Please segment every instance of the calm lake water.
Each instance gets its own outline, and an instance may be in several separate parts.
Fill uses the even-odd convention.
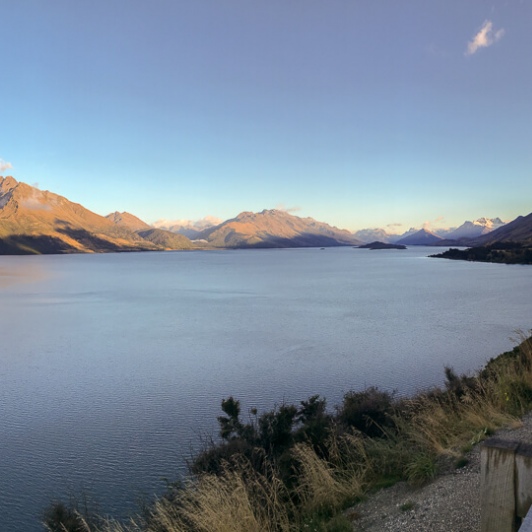
[[[84,492],[101,513],[122,517],[134,510],[137,498],[163,492],[163,476],[174,481],[184,470],[184,460],[191,455],[202,434],[215,434],[221,399],[234,394],[246,408],[270,409],[283,401],[297,402],[319,392],[334,407],[346,391],[374,385],[403,394],[443,382],[443,366],[450,365],[462,373],[480,368],[486,360],[514,346],[515,329],[530,330],[532,313],[532,267],[459,262],[427,258],[434,248],[374,251],[345,248],[317,249],[221,251],[22,257],[0,257],[0,531],[29,532],[41,530],[38,517],[51,499]]]

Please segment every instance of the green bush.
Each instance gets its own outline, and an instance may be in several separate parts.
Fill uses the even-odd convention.
[[[394,411],[393,398],[392,394],[382,391],[375,387],[371,387],[361,392],[351,391],[344,395],[343,402],[337,412],[338,421],[347,427],[353,427],[370,437],[380,437],[385,435],[387,429],[392,428],[393,424],[391,416]]]

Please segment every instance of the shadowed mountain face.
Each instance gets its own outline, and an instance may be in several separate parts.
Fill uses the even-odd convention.
[[[242,248],[300,247],[317,247],[351,245],[357,245],[362,242],[357,239],[348,231],[339,229],[317,221],[311,218],[300,218],[279,210],[265,210],[259,213],[243,212],[235,218],[201,232],[196,238],[207,240],[212,246],[219,247]]]
[[[114,222],[60,196],[47,191],[43,191],[20,182],[11,177],[0,178],[0,254],[32,254],[125,251],[160,250],[164,248],[143,238],[126,227],[118,225]]]

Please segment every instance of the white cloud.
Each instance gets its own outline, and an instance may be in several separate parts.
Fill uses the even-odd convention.
[[[491,20],[486,20],[478,32],[468,44],[465,54],[467,56],[472,55],[482,48],[488,47],[498,41],[504,36],[505,32],[503,28],[493,31],[493,24]]]
[[[8,162],[7,162],[0,158],[0,172],[2,172],[8,169],[10,169],[12,168],[12,164]]]

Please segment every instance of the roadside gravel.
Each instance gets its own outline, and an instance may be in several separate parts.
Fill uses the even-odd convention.
[[[349,516],[353,521],[353,530],[363,532],[478,532],[480,528],[480,445],[476,445],[466,457],[470,460],[465,467],[458,469],[451,468],[426,485],[417,488],[403,482],[369,496],[369,498],[348,511]],[[520,428],[503,430],[496,432],[499,438],[532,443],[532,413],[523,418]]]

